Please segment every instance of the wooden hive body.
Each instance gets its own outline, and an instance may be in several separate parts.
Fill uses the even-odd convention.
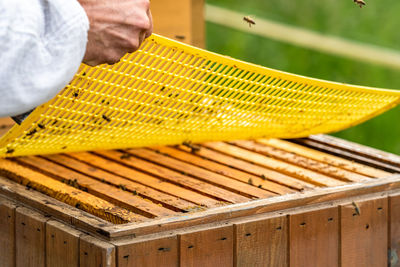
[[[23,157],[0,160],[0,266],[269,266],[387,266],[390,261],[393,267],[397,265],[400,230],[400,157],[328,136],[323,135],[287,141],[261,139],[174,146]],[[203,0],[160,1],[153,0],[153,16],[161,18],[158,32],[200,46],[204,43],[202,16]],[[6,131],[11,123],[7,119],[0,122],[0,131]],[[180,10],[165,12],[171,6],[177,6]]]

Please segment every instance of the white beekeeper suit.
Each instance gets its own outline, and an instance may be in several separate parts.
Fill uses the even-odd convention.
[[[89,22],[84,10],[76,0],[0,0],[0,117],[16,115],[26,112],[54,97],[72,78],[78,69],[85,53],[87,40],[87,32],[89,28]]]

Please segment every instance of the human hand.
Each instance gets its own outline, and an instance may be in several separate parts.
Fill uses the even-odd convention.
[[[119,61],[121,57],[127,53],[136,51],[144,40],[151,35],[153,27],[149,0],[78,0],[81,5],[84,9],[89,19],[90,27],[88,34],[88,41],[83,62],[89,65],[93,66],[104,63],[113,64]]]

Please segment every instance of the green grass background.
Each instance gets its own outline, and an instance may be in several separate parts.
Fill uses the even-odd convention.
[[[390,48],[400,50],[400,16],[400,1],[392,0],[381,1],[371,0],[365,0],[367,5],[361,9],[350,0],[251,0],[207,0],[207,3],[231,9],[247,15],[253,15],[331,35],[339,36],[349,39]],[[273,68],[298,74],[340,82],[385,88],[400,89],[400,71],[350,59],[334,56],[245,33],[207,22],[207,49],[236,58]],[[333,134],[339,137],[398,154],[400,154],[400,106],[375,118],[355,127]]]

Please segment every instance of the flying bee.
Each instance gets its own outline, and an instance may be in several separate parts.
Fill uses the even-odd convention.
[[[361,9],[362,7],[363,6],[367,4],[362,0],[352,0],[357,4],[358,4]]]
[[[253,18],[250,17],[250,16],[247,16],[243,17],[243,20],[249,24],[249,27],[251,27],[251,25],[255,25],[256,23]],[[363,0],[359,0],[357,1],[361,1]],[[355,1],[357,0],[353,0]]]

